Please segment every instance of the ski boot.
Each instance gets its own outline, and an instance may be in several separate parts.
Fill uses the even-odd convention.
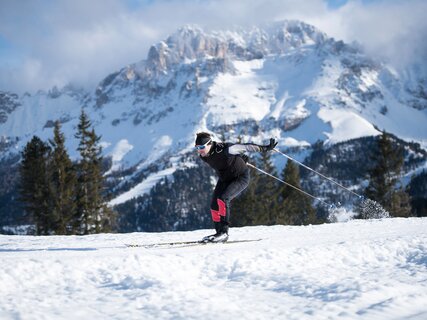
[[[216,233],[212,235],[209,235],[205,237],[200,241],[203,243],[208,243],[210,242],[215,243],[226,242],[228,239],[228,224],[221,222],[215,222],[215,225]]]
[[[215,234],[204,237],[201,241],[203,243],[215,243],[226,242],[228,239],[228,234],[226,233],[215,233]]]

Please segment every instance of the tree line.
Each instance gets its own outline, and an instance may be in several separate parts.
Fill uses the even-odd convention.
[[[377,143],[375,152],[369,160],[374,164],[369,171],[369,183],[365,190],[365,196],[377,202],[394,217],[407,217],[411,216],[412,207],[408,187],[404,186],[401,181],[401,173],[404,161],[404,151],[402,146],[393,144],[389,134],[383,132],[380,136]]]
[[[282,184],[264,174],[254,172],[251,176],[251,183],[241,196],[234,200],[232,212],[237,212],[230,218],[233,226],[268,225],[282,224],[287,225],[305,225],[326,222],[327,214],[322,213],[327,209],[320,206],[314,207],[313,199],[288,185]],[[366,178],[368,182],[363,192],[366,197],[377,202],[394,217],[411,217],[411,199],[407,189],[400,181],[404,158],[403,147],[393,144],[389,134],[383,132],[377,140],[371,157],[367,160],[370,164]],[[296,187],[301,189],[301,181],[299,168],[293,161],[288,161],[279,178]],[[253,160],[256,166],[273,175],[278,176],[270,158],[270,154],[264,154],[260,157]],[[368,218],[359,214],[358,218]]]
[[[243,194],[232,202],[231,219],[231,225],[236,226],[269,225],[283,224],[284,225],[304,225],[324,222],[316,216],[316,210],[313,205],[312,199],[295,189],[286,184],[282,184],[268,176],[264,174],[252,171],[250,184]],[[301,190],[299,169],[292,161],[288,161],[280,176],[281,179]],[[278,176],[276,170],[272,163],[270,153],[264,153],[259,157],[250,161],[257,167],[275,176]]]
[[[78,150],[81,158],[76,163],[72,162],[65,147],[65,137],[61,130],[61,125],[59,121],[55,121],[53,138],[46,142],[35,136],[28,142],[21,153],[22,159],[19,170],[20,175],[19,188],[19,197],[26,213],[31,219],[35,226],[35,234],[40,235],[66,235],[75,234],[79,235],[113,231],[116,216],[106,201],[105,190],[103,190],[104,180],[102,173],[102,149],[99,144],[100,138],[96,133],[87,114],[82,110],[79,118],[79,122],[75,136],[79,141]]]
[[[139,230],[162,231],[175,229],[189,230],[207,226],[209,221],[199,216],[211,193],[209,180],[210,170],[196,167],[192,172],[182,172],[182,177],[177,174],[172,181],[165,180],[154,188],[149,194],[118,207],[122,217],[118,219],[111,209],[107,207],[102,172],[102,158],[99,140],[86,114],[82,111],[75,136],[79,141],[80,160],[74,163],[70,160],[64,145],[65,139],[59,122],[55,122],[53,139],[46,143],[36,136],[27,144],[22,153],[19,194],[25,210],[32,218],[36,228],[35,233],[44,235],[55,234],[87,234],[114,231],[129,232]],[[278,224],[289,225],[306,225],[326,222],[326,216],[319,205],[314,203],[312,198],[287,185],[279,183],[270,177],[255,171],[251,172],[251,182],[243,194],[232,202],[231,226],[272,225]],[[411,215],[411,200],[405,187],[399,183],[404,158],[403,147],[393,143],[388,134],[384,132],[376,141],[372,156],[366,161],[370,163],[364,193],[367,197],[380,203],[392,216],[407,217]],[[288,161],[282,172],[278,175],[269,154],[265,153],[250,160],[252,164],[282,179],[297,188],[302,189],[299,167],[293,161]],[[200,181],[196,182],[193,176],[200,177]],[[200,176],[200,170],[207,172]]]

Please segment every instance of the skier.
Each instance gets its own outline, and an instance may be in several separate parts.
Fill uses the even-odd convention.
[[[213,140],[210,134],[205,132],[201,132],[196,135],[195,146],[201,159],[213,168],[216,172],[219,178],[213,194],[210,207],[213,222],[214,222],[216,233],[203,238],[201,242],[223,242],[227,241],[230,216],[230,202],[248,186],[250,178],[249,175],[249,170],[246,164],[247,157],[242,153],[247,152],[267,152],[273,150],[278,143],[272,137],[269,144],[263,146],[251,143],[243,144],[237,144],[217,142]]]

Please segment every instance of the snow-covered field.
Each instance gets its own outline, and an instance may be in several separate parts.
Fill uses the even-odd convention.
[[[175,248],[126,248],[125,243],[149,243],[182,240],[197,240],[210,231],[202,230],[191,232],[157,233],[109,234],[78,237],[58,237],[0,236],[0,319],[338,319],[427,319],[427,218],[361,221],[300,227],[283,226],[232,228],[230,239],[264,239],[258,242]]]

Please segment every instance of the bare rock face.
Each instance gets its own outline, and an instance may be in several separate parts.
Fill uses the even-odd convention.
[[[12,113],[15,109],[22,105],[19,101],[19,98],[17,94],[6,92],[0,91],[0,123],[4,123],[8,120],[8,115]]]

